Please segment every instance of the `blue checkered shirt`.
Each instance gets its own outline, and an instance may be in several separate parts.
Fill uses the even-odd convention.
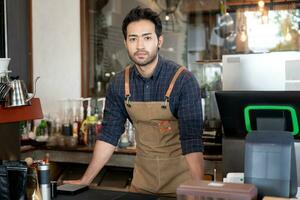
[[[186,70],[181,73],[176,82],[170,97],[170,108],[173,115],[177,118],[179,122],[180,138],[183,155],[194,152],[203,152],[202,135],[202,112],[200,88],[196,79],[192,73]],[[130,101],[164,101],[165,94],[174,75],[179,66],[179,65],[169,60],[167,60],[159,56],[158,63],[153,74],[150,78],[145,78],[140,75],[136,67],[131,68],[130,73],[130,88],[131,94]],[[104,118],[102,124],[103,126],[102,133],[96,138],[116,146],[121,135],[124,131],[124,124],[129,117],[124,104],[125,99],[124,76],[124,70],[111,79],[107,90],[105,111],[104,112]]]

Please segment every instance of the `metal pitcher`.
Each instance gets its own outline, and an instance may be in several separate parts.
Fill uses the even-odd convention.
[[[5,104],[5,107],[12,107],[29,105],[31,104],[30,101],[35,96],[36,92],[36,84],[37,80],[41,77],[37,77],[35,80],[34,92],[33,95],[29,96],[26,86],[23,80],[16,80],[10,81],[10,84],[11,88],[10,92],[7,96]]]
[[[234,22],[231,16],[227,13],[226,13],[222,15],[219,20],[218,26],[214,28],[215,33],[221,37],[222,38],[227,38],[233,34],[234,34],[235,30]]]

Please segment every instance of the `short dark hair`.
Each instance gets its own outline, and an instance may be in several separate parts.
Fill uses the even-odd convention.
[[[162,24],[158,14],[151,9],[149,8],[142,8],[139,6],[130,11],[124,19],[123,21],[122,28],[123,34],[126,41],[127,37],[127,26],[132,22],[138,21],[141,20],[148,20],[152,22],[155,26],[155,32],[158,38],[159,37],[160,37],[162,33]]]

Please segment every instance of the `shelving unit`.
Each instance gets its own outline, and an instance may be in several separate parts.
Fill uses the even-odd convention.
[[[9,123],[23,121],[43,118],[42,108],[41,107],[40,100],[37,98],[33,98],[31,101],[31,105],[26,106],[12,107],[8,108],[4,108],[0,107],[0,124],[5,123]]]
[[[222,63],[222,60],[216,59],[212,60],[197,60],[196,63],[201,64],[216,63]]]

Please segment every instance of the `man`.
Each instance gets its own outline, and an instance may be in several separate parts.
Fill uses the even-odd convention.
[[[109,159],[113,153],[120,137],[124,130],[124,124],[127,118],[131,120],[136,130],[137,153],[133,179],[131,186],[131,191],[136,192],[152,193],[165,195],[174,194],[179,184],[191,178],[196,179],[202,179],[203,174],[202,120],[200,89],[195,77],[183,67],[176,64],[159,56],[158,52],[163,43],[162,26],[158,15],[150,9],[137,7],[131,10],[124,20],[122,27],[125,47],[127,48],[130,59],[134,62],[134,66],[128,66],[111,80],[107,91],[105,112],[102,132],[96,143],[92,160],[84,175],[80,180],[72,181],[65,181],[65,183],[90,184],[94,178]]]

